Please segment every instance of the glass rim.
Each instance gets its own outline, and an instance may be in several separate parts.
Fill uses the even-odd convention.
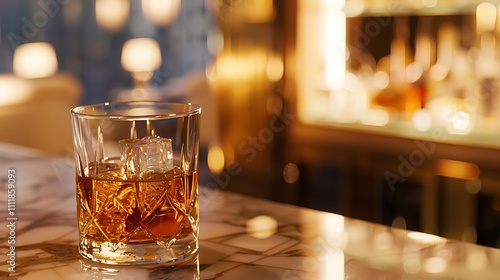
[[[77,106],[70,110],[71,115],[77,117],[100,119],[128,119],[132,120],[145,119],[166,119],[183,117],[201,114],[201,106],[188,102],[184,103],[180,102],[158,101],[142,100],[140,101],[126,101],[106,102]],[[155,111],[154,113],[131,113],[132,109],[149,109]],[[123,113],[119,112],[118,108],[122,108]]]

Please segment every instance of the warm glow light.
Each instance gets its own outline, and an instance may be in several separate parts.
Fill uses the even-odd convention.
[[[411,232],[406,235],[410,238],[421,243],[428,244],[436,244],[445,243],[446,241],[447,240],[443,238],[438,236],[425,233],[417,232]]]
[[[278,224],[277,220],[269,216],[261,215],[248,220],[246,223],[246,230],[248,234],[256,238],[261,239],[265,239],[270,237],[276,233],[278,228]]]
[[[475,164],[461,161],[451,160],[439,160],[436,164],[435,174],[439,176],[469,180],[473,180],[478,178],[480,174],[480,168]]]
[[[124,26],[128,19],[130,14],[130,4],[129,0],[96,0],[95,4],[96,20],[99,26],[103,28],[111,31],[115,31],[119,30]]]
[[[158,44],[155,40],[148,38],[138,38],[134,39],[131,39],[125,42],[123,48],[121,60],[122,65],[125,70],[129,72],[152,72],[158,68],[161,64],[162,59],[160,49]]]
[[[227,54],[221,55],[217,58],[216,63],[215,74],[216,72],[216,78],[231,79],[239,79],[244,80],[253,77],[266,68],[266,61],[267,61],[265,52],[262,50],[255,50],[244,55],[239,55]]]
[[[497,13],[496,7],[493,3],[483,2],[476,7],[476,28],[477,34],[482,34],[485,32],[490,32],[494,30],[496,21]]]
[[[446,268],[447,266],[447,262],[444,258],[440,257],[432,257],[424,261],[424,270],[429,273],[439,273],[443,272]]]
[[[412,120],[413,118],[413,124],[414,128],[418,131],[424,132],[429,130],[432,126],[432,117],[430,113],[429,113],[427,109],[418,109],[414,114]]]
[[[208,153],[208,157],[207,159],[209,170],[214,174],[219,174],[223,171],[225,164],[224,153],[221,147],[219,146],[213,146],[209,149]]]
[[[456,99],[446,96],[440,96],[442,97],[437,97],[433,99],[426,102],[426,110],[428,111],[432,118],[433,125],[440,126],[448,126],[450,121],[450,117],[453,113],[453,106]]]
[[[181,0],[142,0],[142,9],[144,16],[154,24],[160,26],[165,26],[169,24],[178,17],[181,9]]]
[[[267,62],[266,72],[268,79],[272,82],[276,82],[280,80],[283,76],[284,72],[284,68],[283,61],[280,57],[276,56],[272,56],[274,57],[269,58]]]
[[[31,94],[27,87],[26,83],[25,83],[20,79],[16,77],[12,76],[0,76],[0,106],[6,106],[21,103],[26,100],[29,99]]]
[[[471,120],[469,114],[463,111],[457,111],[459,112],[454,112],[451,117],[451,128],[449,131],[450,133],[459,134],[466,134],[470,131],[471,125]]]
[[[341,244],[343,241],[345,224],[345,220],[343,216],[332,214],[326,214],[323,219],[321,224],[323,228],[323,232],[322,233],[328,236],[330,244]]]
[[[40,78],[52,76],[57,72],[58,64],[55,50],[49,43],[41,42],[35,43],[28,43],[20,45],[14,50],[13,65],[13,70],[16,75],[25,78]]]
[[[337,89],[343,86],[345,80],[346,70],[346,17],[343,11],[344,1],[324,1],[323,30],[324,47],[323,51],[324,59],[324,76],[326,85],[328,89]]]
[[[330,248],[324,256],[322,256],[323,260],[326,265],[321,266],[324,270],[320,279],[329,280],[345,280],[344,268],[345,264],[344,256],[344,252],[337,248]]]
[[[238,57],[234,55],[230,54],[222,54],[216,59],[216,63],[214,69],[216,79],[221,78],[225,78],[223,79],[230,78],[234,79],[237,78],[242,79],[247,78],[252,75],[252,73],[254,70],[250,62],[249,62],[242,57]]]

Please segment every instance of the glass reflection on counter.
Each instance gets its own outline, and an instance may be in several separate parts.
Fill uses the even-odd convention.
[[[406,235],[411,239],[417,241],[418,243],[425,244],[431,244],[433,245],[445,243],[447,241],[443,238],[435,235],[425,233],[417,232],[410,232]]]
[[[159,266],[155,268],[147,269],[141,269],[136,267],[124,266],[111,266],[85,260],[80,260],[80,268],[84,275],[83,280],[110,280],[133,279],[168,279],[191,280],[195,280],[200,279],[200,265],[199,256],[198,254],[176,266]]]
[[[395,220],[392,227],[387,227],[347,218],[329,213],[317,217],[315,210],[307,210],[299,214],[300,224],[299,233],[291,235],[290,229],[296,226],[292,224],[280,224],[280,228],[276,234],[296,238],[298,243],[292,247],[279,252],[275,259],[280,259],[284,256],[288,256],[296,269],[314,275],[313,279],[384,279],[388,277],[396,279],[428,279],[429,277],[446,278],[459,271],[460,276],[465,279],[477,277],[474,273],[481,270],[485,279],[496,279],[497,273],[492,267],[498,256],[486,247],[478,247],[469,243],[464,243],[425,233],[406,230],[403,217]],[[291,272],[284,274],[284,279],[295,279],[290,276],[297,275]]]
[[[278,224],[277,220],[272,217],[264,215],[260,215],[249,219],[246,223],[246,230],[248,234],[258,239],[265,239],[270,237],[274,235],[278,230]]]
[[[439,273],[444,272],[447,266],[447,262],[444,258],[440,257],[433,257],[426,259],[423,264],[423,268],[426,272],[431,273]]]
[[[304,241],[299,247],[303,250],[306,258],[302,261],[300,269],[318,274],[316,279],[335,280],[347,279],[349,276],[345,270],[346,264],[345,253],[344,251],[348,245],[351,232],[350,228],[346,228],[345,217],[334,214],[327,214],[315,221],[310,220],[309,214],[299,217],[312,227],[304,228],[302,233]],[[357,233],[362,235],[367,233],[367,228],[358,228],[354,227],[353,236]],[[353,226],[350,222],[348,226]]]
[[[468,252],[466,260],[466,265],[469,269],[477,271],[479,271],[483,269],[487,266],[488,262],[488,257],[484,251],[476,250],[471,248],[470,252]]]

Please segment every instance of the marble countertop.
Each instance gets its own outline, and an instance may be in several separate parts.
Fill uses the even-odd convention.
[[[387,227],[352,219],[338,215],[268,201],[219,190],[201,188],[200,203],[200,249],[197,257],[179,267],[141,268],[117,267],[102,267],[84,260],[78,255],[77,240],[75,188],[72,157],[51,157],[35,151],[0,143],[0,279],[135,279],[215,279],[219,280],[276,279],[288,280],[315,279],[500,279],[500,250],[454,241],[431,235]],[[9,203],[9,187],[15,187],[15,195]]]

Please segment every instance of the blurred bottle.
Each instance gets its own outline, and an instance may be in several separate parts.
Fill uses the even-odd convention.
[[[473,69],[473,61],[471,61],[466,50],[460,47],[459,40],[459,32],[457,27],[451,23],[444,23],[439,27],[437,41],[437,61],[431,68],[429,72],[429,98],[427,106],[433,118],[433,122],[438,125],[446,128],[449,133],[456,134],[467,134],[471,132],[476,122],[477,110],[477,103],[474,96],[475,75]]]
[[[406,67],[406,79],[409,85],[408,91],[406,95],[405,112],[405,116],[407,120],[412,119],[415,113],[416,112],[425,108],[428,95],[428,78],[429,70],[434,59],[434,49],[435,43],[432,38],[432,17],[425,17],[423,16],[418,19],[419,20],[415,38],[415,48],[414,61]]]
[[[404,118],[406,107],[406,96],[409,86],[406,79],[406,68],[410,60],[409,56],[408,45],[409,30],[408,21],[408,17],[393,17],[394,34],[394,38],[391,43],[389,56],[380,60],[377,66],[379,72],[380,71],[389,72],[389,82],[388,86],[382,89],[373,96],[372,105],[384,107],[395,113],[398,118]]]

